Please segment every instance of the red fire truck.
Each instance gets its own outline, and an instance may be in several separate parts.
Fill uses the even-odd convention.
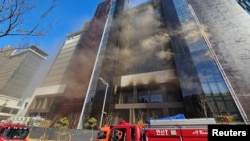
[[[142,125],[137,125],[128,123],[123,120],[117,125],[107,128],[107,126],[101,128],[97,136],[97,140],[95,141],[167,141],[165,140],[172,141],[207,141],[208,139],[208,124],[214,124],[216,123],[214,119],[210,118],[206,119],[193,119],[171,120],[152,120],[150,124],[144,127],[140,126]]]
[[[26,137],[27,137],[29,133],[29,130],[25,125],[21,124],[7,123],[3,123],[1,124],[0,125],[0,141],[26,141]]]

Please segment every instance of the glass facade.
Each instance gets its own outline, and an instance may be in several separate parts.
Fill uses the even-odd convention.
[[[185,0],[173,0],[175,7],[182,29],[182,34],[184,34],[184,38],[185,40],[193,61],[195,69],[198,75],[199,80],[203,93],[197,93],[197,95],[205,94],[205,98],[208,109],[208,112],[214,117],[216,116],[229,114],[234,116],[238,120],[242,120],[241,116],[237,108],[235,103],[225,82],[226,81],[223,77],[215,61],[214,62],[214,57],[211,51],[208,46],[209,42],[204,39],[207,39],[203,36],[201,27],[199,29],[199,22],[195,20],[195,15],[192,15],[191,10],[191,6],[187,4]],[[198,95],[198,103],[201,99]],[[183,94],[184,98],[189,95],[184,95]],[[207,109],[200,109],[203,110],[207,110]]]
[[[112,38],[118,42],[117,49],[118,47],[118,56],[116,60],[115,77],[114,85],[117,87],[117,90],[111,98],[111,106],[110,111],[114,111],[118,113],[117,119],[124,119],[133,123],[137,122],[141,119],[145,120],[152,118],[168,116],[171,114],[177,114],[184,111],[179,83],[176,75],[174,59],[174,55],[171,48],[170,40],[163,16],[160,1],[156,1],[140,5],[124,12],[124,16],[120,17],[121,22],[119,36]]]
[[[103,114],[100,112],[101,106],[104,101],[101,101],[104,99],[97,98],[101,100],[100,103],[96,104],[96,106],[93,105],[95,96],[96,98],[97,88],[96,90],[98,82],[100,81],[99,77],[100,73],[100,70],[103,65],[103,60],[107,46],[107,44],[109,37],[110,29],[114,13],[116,4],[116,2],[112,2],[107,19],[105,25],[103,35],[100,44],[99,49],[97,55],[97,57],[94,68],[92,73],[91,80],[87,93],[84,104],[83,105],[82,112],[82,116],[84,115],[83,119],[81,120],[84,121],[91,117],[91,112],[93,112],[93,108],[95,112]],[[95,109],[98,109],[96,112]],[[100,83],[98,84],[102,85],[104,84],[100,84]],[[79,126],[81,126],[80,124]],[[102,96],[103,98],[103,95]]]
[[[241,7],[248,12],[249,15],[250,13],[250,0],[236,0]]]
[[[238,3],[234,1],[222,0],[209,1],[203,0],[188,0],[188,3],[191,4],[194,11],[201,24],[206,27],[208,36],[214,51],[216,55],[215,59],[216,62],[218,58],[220,70],[224,71],[223,76],[229,80],[224,82],[226,82],[232,96],[245,121],[248,121],[250,114],[250,107],[247,101],[250,101],[250,86],[249,88],[250,80],[250,74],[248,65],[250,62],[249,57],[249,47],[250,41],[248,38],[250,34],[250,26],[247,21],[250,21],[250,16],[242,8]]]
[[[141,7],[141,10],[135,9],[128,11],[127,17],[125,17],[126,21],[123,19],[126,24],[123,28],[121,32],[122,36],[120,40],[122,40],[119,54],[120,54],[119,64],[121,69],[121,75],[126,75],[147,72],[169,69],[174,69],[172,53],[171,49],[168,43],[169,39],[168,34],[164,28],[164,23],[162,22],[162,18],[160,12],[159,7],[155,7],[151,9],[147,9],[148,4],[144,7]]]
[[[232,115],[237,121],[242,121],[242,116],[233,98],[226,79],[223,76],[221,68],[219,68],[212,49],[209,42],[203,33],[205,31],[195,16],[191,6],[184,0],[175,0],[171,1],[154,1],[131,9],[124,12],[124,16],[118,18],[121,22],[113,22],[111,26],[107,48],[108,49],[112,47],[116,49],[115,57],[115,71],[111,74],[104,71],[103,65],[100,72],[101,75],[111,76],[111,79],[107,78],[112,84],[105,110],[119,113],[117,119],[123,118],[131,122],[136,122],[141,118],[138,118],[138,113],[145,114],[144,119],[151,118],[152,111],[157,111],[154,116],[162,117],[180,113],[185,113],[186,117],[190,118],[205,117],[214,117],[224,115]],[[98,111],[98,105],[102,101],[96,102],[98,98],[96,96],[93,101],[94,108],[92,110],[92,115],[96,115],[93,111]],[[119,35],[113,36],[115,34],[112,29],[114,26],[119,28]],[[104,89],[97,86],[96,93],[103,94]],[[109,42],[116,42],[111,46]],[[151,106],[151,110],[147,108]],[[174,78],[170,79],[171,75]],[[201,104],[204,102],[205,106]],[[163,108],[160,104],[164,105]]]

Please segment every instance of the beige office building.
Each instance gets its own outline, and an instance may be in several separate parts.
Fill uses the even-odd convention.
[[[42,62],[46,59],[47,54],[35,46],[31,46],[27,48],[17,49],[13,47],[9,46],[0,50],[0,107],[0,119],[4,121],[7,117],[14,116],[18,113],[19,110],[23,108],[23,97],[25,94],[26,90],[30,84],[33,78]]]

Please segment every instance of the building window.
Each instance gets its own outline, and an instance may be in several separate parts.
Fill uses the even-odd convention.
[[[140,103],[148,103],[148,102],[152,103],[156,103],[163,102],[163,92],[161,90],[157,89],[150,89],[148,90],[138,90],[137,95],[139,104]]]
[[[134,103],[132,91],[123,91],[121,95],[121,99],[122,103],[126,104],[127,103]]]
[[[139,90],[137,91],[138,103],[145,103],[149,102],[149,94],[148,90]]]
[[[150,94],[151,98],[150,96],[150,102],[157,103],[163,102],[163,96],[162,91],[155,89],[157,90],[150,90]]]

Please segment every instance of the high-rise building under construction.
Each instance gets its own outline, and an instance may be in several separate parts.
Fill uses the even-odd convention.
[[[235,1],[221,0],[208,1],[204,0],[150,0],[131,9],[129,0],[106,0],[98,5],[95,15],[82,32],[73,36],[80,35],[81,40],[70,41],[71,37],[66,41],[62,50],[66,50],[66,46],[74,48],[73,56],[65,67],[63,81],[41,86],[35,93],[33,100],[26,114],[45,116],[54,113],[53,118],[57,118],[61,116],[76,116],[79,122],[71,123],[72,127],[81,128],[82,124],[90,117],[96,117],[98,121],[104,117],[103,123],[109,120],[117,121],[121,119],[136,123],[141,120],[164,117],[183,113],[187,118],[208,117],[215,117],[223,115],[232,115],[235,120],[246,122],[250,113],[248,101],[250,97],[249,88],[250,81],[249,63],[250,25],[246,22],[250,20],[249,16]],[[57,73],[51,69],[48,75],[51,79]],[[62,59],[59,54],[57,59]]]

